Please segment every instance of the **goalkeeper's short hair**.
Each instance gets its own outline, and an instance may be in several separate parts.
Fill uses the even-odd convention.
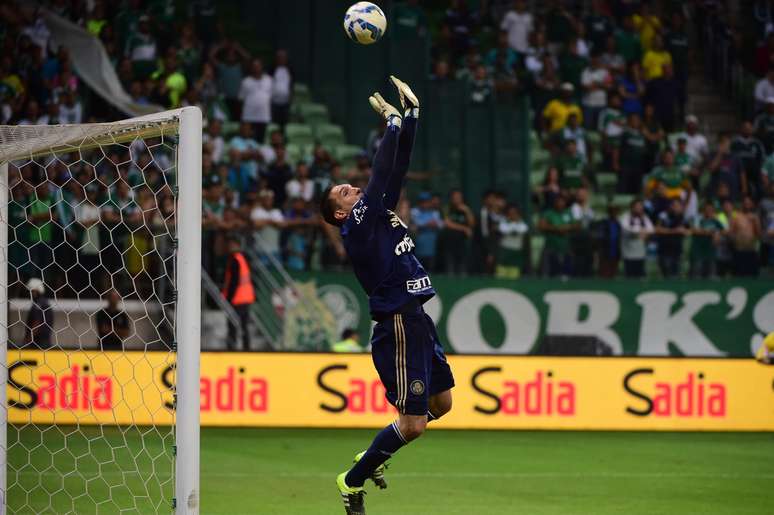
[[[324,190],[321,197],[319,209],[323,218],[328,224],[340,227],[344,224],[344,220],[339,220],[334,216],[338,206],[335,199],[331,196],[331,192],[334,186],[333,184]]]

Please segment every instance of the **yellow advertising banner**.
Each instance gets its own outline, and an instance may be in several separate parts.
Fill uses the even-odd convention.
[[[448,357],[458,385],[453,389],[454,409],[434,426],[446,428],[496,429],[688,430],[774,430],[774,368],[746,360],[670,358],[580,358],[513,356],[456,356]],[[368,355],[203,353],[201,357],[201,423],[206,426],[348,427],[382,427],[395,417],[395,410],[385,401],[384,390]],[[9,418],[12,423],[167,424],[173,423],[174,397],[174,354],[132,352],[122,353],[17,351],[9,353]]]

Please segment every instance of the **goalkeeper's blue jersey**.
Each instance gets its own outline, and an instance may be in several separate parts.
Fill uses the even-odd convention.
[[[353,267],[356,277],[368,295],[371,313],[393,313],[412,299],[424,303],[435,295],[429,276],[414,254],[414,243],[409,235],[406,224],[392,211],[385,207],[381,198],[375,201],[366,193],[355,205],[341,229],[344,245]]]

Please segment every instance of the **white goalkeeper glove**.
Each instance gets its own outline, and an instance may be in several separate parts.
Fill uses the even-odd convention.
[[[409,116],[418,117],[419,106],[419,102],[416,96],[407,84],[391,74],[390,79],[391,81],[398,91],[401,104],[404,110],[405,116]]]
[[[401,126],[402,119],[398,110],[393,106],[384,100],[380,93],[376,92],[371,96],[369,98],[369,102],[373,109],[387,120],[388,125],[393,125],[399,127]]]

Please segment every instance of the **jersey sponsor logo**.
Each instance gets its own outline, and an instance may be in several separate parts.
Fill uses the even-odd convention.
[[[395,228],[400,226],[407,229],[407,225],[402,221],[398,215],[393,212],[394,211],[386,210],[389,214],[391,227]]]
[[[361,199],[357,205],[353,208],[352,213],[356,223],[359,225],[363,220],[368,207]]]
[[[417,293],[422,292],[428,290],[432,288],[431,282],[429,276],[425,276],[420,278],[412,280],[408,280],[406,283],[408,293]]]
[[[414,242],[408,235],[404,235],[403,239],[396,245],[395,250],[395,255],[400,257],[400,255],[411,251],[415,246]]]

